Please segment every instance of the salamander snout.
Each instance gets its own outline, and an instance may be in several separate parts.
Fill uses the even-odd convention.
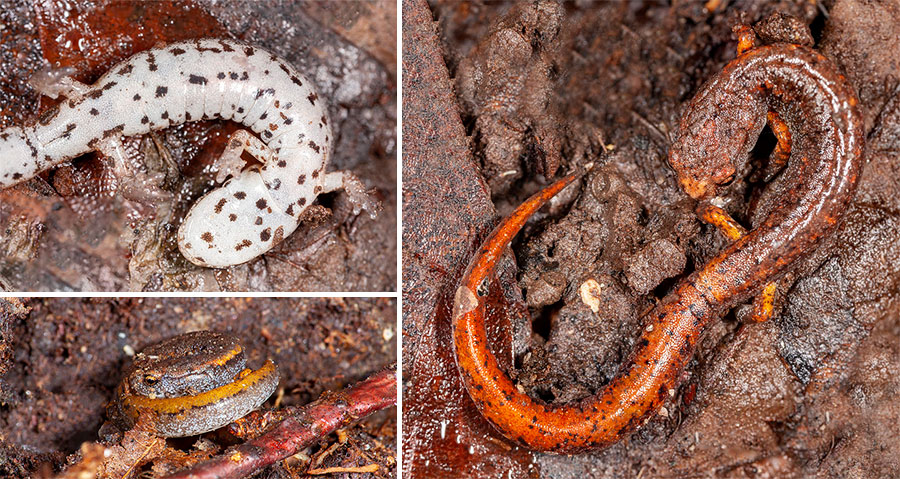
[[[735,178],[736,168],[725,155],[717,155],[693,157],[690,161],[681,150],[673,149],[669,156],[669,164],[678,176],[679,185],[691,197],[698,200],[711,198],[717,195],[719,190],[731,184]]]

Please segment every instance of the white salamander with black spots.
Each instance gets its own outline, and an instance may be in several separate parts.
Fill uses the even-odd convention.
[[[261,48],[232,40],[207,39],[174,43],[142,52],[116,65],[91,86],[81,84],[67,77],[60,82],[66,100],[30,124],[0,130],[0,188],[25,181],[45,170],[95,149],[121,163],[121,138],[201,119],[223,119],[238,122],[259,135],[259,139],[243,129],[232,135],[219,163],[232,177],[202,197],[190,210],[178,230],[178,246],[183,255],[196,265],[218,267],[241,264],[263,254],[296,229],[300,215],[319,194],[345,187],[354,199],[365,203],[364,189],[356,178],[345,172],[325,173],[332,146],[332,134],[325,106],[309,80],[297,72],[289,63]],[[241,170],[240,153],[246,151],[263,163],[262,168]]]

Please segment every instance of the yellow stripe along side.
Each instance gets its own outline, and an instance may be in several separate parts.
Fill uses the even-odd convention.
[[[242,347],[239,343],[230,351],[214,361],[213,364],[220,366],[224,365],[230,360],[234,357],[242,352]]]
[[[238,380],[199,394],[172,398],[151,398],[135,395],[130,395],[124,398],[122,402],[125,409],[148,409],[159,413],[176,414],[195,408],[206,406],[214,403],[224,398],[235,396],[274,373],[276,369],[274,363],[270,360],[266,360],[262,367]]]

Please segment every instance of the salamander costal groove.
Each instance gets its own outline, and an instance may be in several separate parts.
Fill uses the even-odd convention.
[[[45,93],[52,96],[61,91],[66,99],[27,125],[10,127],[0,131],[0,187],[7,187],[29,179],[54,166],[96,149],[114,161],[117,176],[128,175],[120,139],[200,119],[223,119],[241,123],[260,137],[241,129],[232,135],[219,162],[218,182],[232,177],[206,194],[192,206],[178,230],[178,247],[185,257],[199,266],[222,267],[244,263],[268,251],[297,228],[300,216],[319,194],[344,188],[358,208],[363,207],[375,214],[361,181],[347,172],[325,172],[332,149],[333,137],[324,99],[320,98],[311,82],[284,60],[259,47],[232,40],[204,39],[173,43],[139,53],[113,67],[89,87],[66,76]],[[263,163],[261,167],[244,169],[240,154],[245,151]]]
[[[273,362],[269,359],[257,370],[246,369],[243,350],[238,339],[231,335],[209,331],[197,331],[176,336],[147,347],[137,355],[125,374],[116,392],[116,398],[107,408],[110,420],[101,431],[101,436],[107,436],[113,431],[131,428],[142,421],[161,437],[182,437],[200,434],[220,428],[244,416],[259,407],[275,390],[279,381],[279,374]]]
[[[674,395],[683,371],[705,326],[779,277],[800,257],[810,252],[822,238],[832,232],[853,195],[862,162],[863,132],[855,91],[828,60],[810,48],[789,44],[774,44],[744,51],[701,88],[685,110],[668,157],[684,191],[696,199],[708,199],[730,182],[748,156],[766,122],[767,112],[774,112],[790,131],[790,159],[770,188],[777,188],[775,207],[750,231],[679,283],[672,292],[644,316],[645,327],[630,356],[613,379],[597,394],[569,404],[547,404],[520,392],[489,349],[484,322],[485,306],[480,287],[493,273],[498,259],[523,224],[540,206],[574,179],[575,175],[564,178],[527,201],[493,231],[471,261],[457,291],[452,323],[454,352],[461,377],[478,410],[502,435],[533,450],[569,453],[610,446],[647,421],[666,399]]]

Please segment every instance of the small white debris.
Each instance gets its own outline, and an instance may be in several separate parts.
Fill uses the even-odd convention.
[[[594,313],[598,313],[600,305],[600,294],[603,286],[593,279],[588,279],[580,285],[579,290],[580,297],[584,304],[588,306]]]

